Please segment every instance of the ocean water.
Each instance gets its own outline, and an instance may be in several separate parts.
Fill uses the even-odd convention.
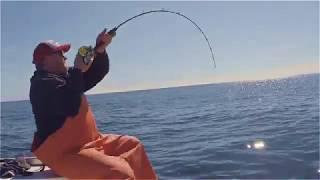
[[[319,179],[319,74],[310,74],[275,80],[214,84],[174,88],[95,95],[89,96],[89,100],[97,120],[100,131],[107,133],[127,134],[137,136],[144,144],[154,168],[161,179],[183,179],[250,178],[259,179],[263,178],[282,179]],[[20,154],[28,153],[35,128],[34,121],[29,101],[1,102],[1,157],[13,157]],[[253,143],[258,140],[265,142],[262,149],[255,149]]]

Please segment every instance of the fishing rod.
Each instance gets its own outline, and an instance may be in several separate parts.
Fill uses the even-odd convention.
[[[179,12],[172,11],[168,10],[160,9],[162,10],[153,10],[141,13],[130,18],[124,21],[109,31],[108,30],[108,34],[110,34],[113,38],[116,34],[116,31],[125,24],[130,21],[141,16],[152,13],[169,13],[177,15],[186,19],[194,25],[201,33],[205,39],[209,48],[211,55],[212,60],[214,64],[214,68],[216,68],[216,64],[213,51],[210,43],[209,40],[203,30],[192,20],[183,14],[182,14]],[[86,51],[82,50],[83,53],[82,54],[86,53],[84,52]],[[80,48],[79,51],[80,53]]]

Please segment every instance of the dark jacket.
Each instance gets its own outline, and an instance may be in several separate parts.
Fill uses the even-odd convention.
[[[33,112],[35,119],[37,130],[35,134],[36,142],[32,148],[37,148],[41,143],[45,141],[47,137],[61,127],[62,127],[67,117],[72,117],[77,115],[80,107],[81,96],[88,90],[94,87],[99,82],[100,82],[109,71],[109,59],[107,53],[97,55],[90,68],[87,72],[82,73],[79,69],[73,68],[69,68],[68,73],[63,75],[58,75],[39,70],[35,71],[31,79],[30,93],[29,94]]]

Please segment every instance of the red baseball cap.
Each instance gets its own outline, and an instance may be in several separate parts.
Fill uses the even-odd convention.
[[[33,56],[33,64],[36,64],[42,61],[44,57],[53,53],[62,51],[63,53],[68,52],[71,46],[72,45],[68,43],[64,44],[59,44],[59,43],[52,40],[47,41],[43,42],[42,42],[38,44],[34,51]]]

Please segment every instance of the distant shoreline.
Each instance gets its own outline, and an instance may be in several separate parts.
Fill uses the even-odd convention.
[[[157,90],[166,89],[176,88],[185,87],[199,86],[208,85],[218,84],[235,83],[240,83],[251,82],[268,81],[286,79],[291,78],[295,78],[301,76],[305,76],[320,75],[320,72],[316,73],[307,73],[294,75],[276,78],[272,78],[257,80],[250,80],[232,81],[220,82],[208,83],[198,84],[186,85],[178,86],[164,87],[145,89],[141,89],[133,90],[123,91],[107,92],[103,93],[87,94],[87,96],[91,96],[107,94],[122,93],[134,92],[145,91]],[[20,100],[17,100],[1,101],[1,103],[11,103],[16,102],[29,101],[29,99],[24,99]]]

